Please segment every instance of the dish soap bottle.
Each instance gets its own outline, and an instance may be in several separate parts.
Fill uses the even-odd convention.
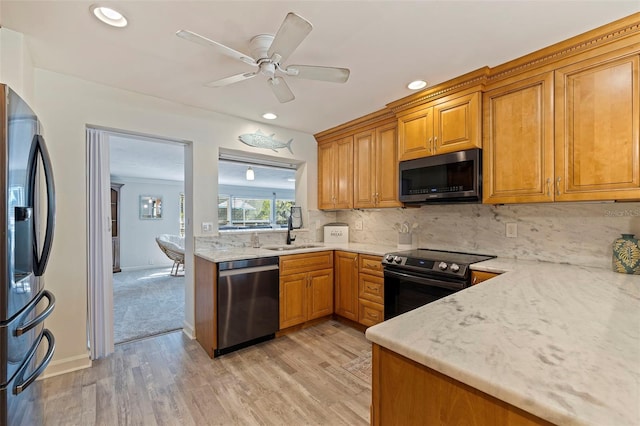
[[[621,238],[616,239],[613,243],[613,248],[612,267],[614,272],[630,274],[640,275],[640,246],[638,238],[634,238],[634,234],[622,234]]]

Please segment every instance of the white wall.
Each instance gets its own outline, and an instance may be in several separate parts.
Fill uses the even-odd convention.
[[[26,47],[26,43],[22,34],[5,28],[0,28],[0,82],[8,85],[23,99],[33,108],[34,106],[34,72],[31,57]]]
[[[155,241],[155,237],[164,234],[179,235],[179,201],[180,193],[184,192],[184,186],[182,182],[157,180],[147,180],[132,178],[113,177],[111,181],[124,184],[120,191],[120,217],[121,221],[120,236],[120,265],[122,270],[133,269],[140,269],[161,266],[170,266],[174,263],[162,252]],[[162,196],[162,218],[157,220],[140,219],[139,212],[139,198],[142,195]]]
[[[259,127],[263,132],[275,133],[278,139],[286,140],[293,138],[294,155],[285,150],[268,154],[307,162],[298,181],[297,200],[304,208],[315,208],[317,197],[317,153],[316,142],[312,135],[227,116],[101,85],[45,70],[35,69],[35,88],[36,102],[34,107],[45,127],[45,134],[53,164],[57,190],[57,226],[53,249],[47,273],[47,285],[57,295],[57,308],[46,323],[56,336],[57,350],[48,374],[88,365],[86,346],[87,249],[86,210],[87,203],[85,126],[90,125],[191,142],[192,146],[191,156],[185,156],[186,182],[193,178],[193,197],[186,200],[188,213],[193,211],[193,224],[187,223],[187,234],[192,226],[195,234],[200,236],[201,222],[217,223],[217,161],[219,148],[262,154],[266,151],[246,146],[237,140],[239,134],[255,132]],[[185,327],[192,329],[194,321],[193,306],[193,238],[187,238]]]

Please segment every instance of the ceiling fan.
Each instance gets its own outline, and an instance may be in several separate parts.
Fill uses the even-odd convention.
[[[279,72],[287,76],[338,83],[343,83],[348,80],[350,72],[348,68],[342,68],[306,65],[290,65],[286,67],[281,66],[312,30],[312,23],[291,11],[286,16],[275,36],[267,34],[261,34],[252,38],[250,42],[250,49],[251,55],[247,55],[222,44],[187,30],[178,30],[176,36],[206,46],[214,47],[218,52],[257,68],[259,70],[234,75],[205,84],[209,87],[220,87],[225,86],[252,78],[259,74],[266,76],[269,85],[280,102],[285,103],[295,99],[294,95],[282,77],[275,74]]]

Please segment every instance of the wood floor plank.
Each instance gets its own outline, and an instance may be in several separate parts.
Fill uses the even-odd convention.
[[[336,321],[328,321],[213,359],[209,357],[196,341],[189,340],[180,331],[119,345],[110,357],[95,362],[92,368],[43,380],[37,383],[44,405],[44,425],[80,425],[85,426],[142,425],[146,426],[163,425],[189,426],[194,425],[364,425],[369,423],[369,408],[371,401],[371,378],[352,368],[368,361],[372,348],[362,333]]]

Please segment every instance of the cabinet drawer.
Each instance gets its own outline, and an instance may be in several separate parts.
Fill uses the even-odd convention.
[[[362,254],[359,257],[359,272],[364,273],[371,274],[376,276],[383,277],[382,263],[381,265],[382,258],[378,256],[374,256]]]
[[[282,276],[296,273],[307,272],[324,269],[333,268],[333,251],[325,251],[321,252],[318,252],[281,256],[279,265],[280,269],[280,275]]]
[[[359,323],[368,326],[372,326],[378,324],[384,320],[384,309],[382,305],[367,300],[361,299],[359,301]]]
[[[384,279],[381,277],[373,276],[366,274],[361,274],[359,277],[359,298],[364,299],[380,304],[384,304]]]

